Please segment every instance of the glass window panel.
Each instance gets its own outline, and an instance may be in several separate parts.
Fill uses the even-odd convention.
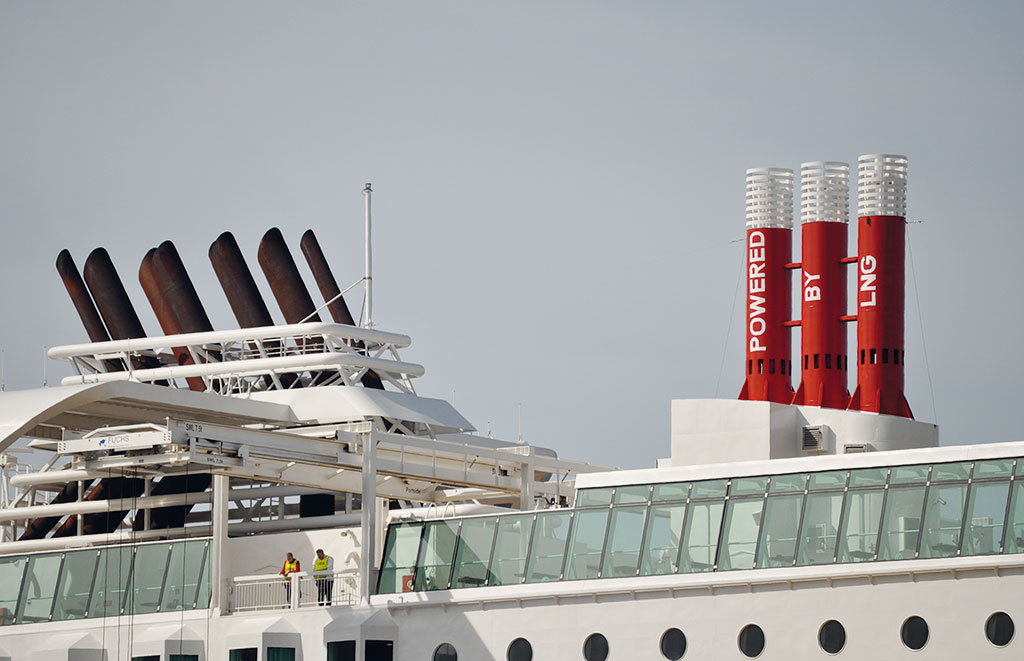
[[[766,489],[768,477],[753,477],[751,478],[736,478],[732,480],[732,484],[730,492],[730,496],[752,495],[763,495]]]
[[[864,490],[850,491],[846,493],[846,506],[838,544],[838,562],[845,563],[868,561],[873,560],[876,554],[879,525],[882,513],[884,489],[877,488]],[[854,477],[851,473],[851,484]]]
[[[452,582],[452,588],[473,587],[486,585],[488,581],[488,565],[493,544],[495,530],[497,523],[497,517],[465,519],[462,524],[456,557],[456,564]]]
[[[893,467],[890,481],[890,485],[914,484],[927,482],[928,476],[929,465],[919,465],[917,466],[903,466]]]
[[[27,557],[14,557],[0,558],[0,626],[12,624],[14,617],[25,568],[27,564]]]
[[[1013,472],[1013,459],[1004,459],[1002,460],[988,460],[975,462],[973,478],[976,479],[1007,477]]]
[[[824,493],[810,493],[807,498],[799,541],[797,565],[801,566],[827,564],[834,562],[837,537],[844,495],[842,492],[826,492]]]
[[[725,498],[729,480],[723,479],[721,480],[713,480],[693,483],[690,499],[715,498]]]
[[[658,575],[675,573],[677,569],[677,561],[682,530],[686,509],[686,503],[670,505],[651,505],[641,566],[641,575]]]
[[[854,470],[850,472],[849,484],[850,488],[858,487],[879,486],[885,486],[888,474],[888,468],[869,468],[867,469]]]
[[[499,517],[498,530],[492,564],[490,568],[490,580],[489,585],[505,585],[522,583],[525,575],[526,558],[533,525],[533,515],[526,514]]]
[[[159,608],[160,593],[165,577],[169,552],[169,544],[151,544],[137,547],[135,555],[135,562],[131,580],[131,587],[129,591],[129,602],[125,608],[126,614],[132,613],[139,614],[157,612]]]
[[[689,483],[671,483],[669,484],[663,484],[655,485],[652,500],[655,502],[668,501],[685,500],[689,494]]]
[[[63,553],[50,553],[30,556],[23,588],[19,601],[15,619],[17,623],[49,621]]]
[[[206,551],[203,563],[196,599],[196,608],[201,609],[209,608],[211,593],[211,559],[213,554],[210,540],[206,540]]]
[[[459,520],[428,521],[424,534],[423,543],[415,577],[415,591],[441,590],[448,589],[459,524]]]
[[[724,500],[690,502],[682,550],[679,562],[679,572],[683,573],[713,571],[724,508]]]
[[[233,649],[229,651],[229,661],[257,661],[258,653],[257,648],[243,648],[241,649]]]
[[[120,614],[123,607],[125,588],[130,576],[132,566],[133,554],[131,546],[102,548],[97,570],[93,596],[90,601],[88,617],[101,617],[114,616]]]
[[[267,661],[295,661],[296,656],[294,648],[276,647],[267,647]]]
[[[967,519],[963,543],[961,547],[961,555],[985,555],[999,552],[1002,543],[1005,513],[1010,483],[1006,481],[974,483],[971,486]],[[974,471],[978,472],[978,464]]]
[[[528,561],[525,582],[530,583],[560,580],[570,522],[570,514],[567,510],[559,512],[545,512],[537,514],[530,555]]]
[[[748,569],[753,567],[757,540],[764,503],[763,497],[754,499],[734,499],[729,501],[725,518],[721,550],[718,559],[718,570]]]
[[[1015,460],[1016,462],[1016,466],[1015,475],[1024,475],[1024,458],[1019,458]]]
[[[792,566],[795,558],[799,520],[804,498],[803,494],[787,495],[769,497],[765,506],[764,529],[760,536],[761,540],[757,556],[757,567],[771,567]]]
[[[614,503],[619,504],[645,503],[649,500],[651,489],[651,485],[634,485],[615,488]]]
[[[577,494],[576,507],[586,507],[606,505],[611,504],[613,487],[606,487],[606,488],[586,489],[580,490]]]
[[[566,580],[597,578],[600,566],[600,560],[609,514],[607,509],[577,511],[573,517],[572,528],[569,545],[569,556],[565,572]]]
[[[384,551],[378,591],[381,594],[389,594],[412,591],[416,560],[418,555],[423,523],[399,523],[389,525]]]
[[[601,573],[601,577],[615,577],[636,576],[641,544],[644,534],[644,526],[648,510],[647,506],[633,506],[631,507],[617,507],[613,509],[609,527],[608,540],[604,550]]]
[[[972,462],[958,462],[960,463],[937,464],[932,466],[932,472],[930,478],[931,482],[951,480],[967,480],[970,476],[972,466]]]
[[[799,474],[795,475],[787,475],[773,476],[770,481],[769,493],[784,493],[801,492],[805,489],[807,482],[807,474]]]
[[[170,558],[160,606],[160,612],[168,611],[191,610],[197,599],[197,593],[206,545],[204,541],[194,541],[176,542],[171,549]]]
[[[356,645],[354,640],[336,641],[327,643],[327,661],[355,661],[356,655]]]
[[[966,482],[945,484],[933,484],[928,492],[925,516],[925,522],[919,558],[946,558],[956,556],[959,545],[968,488]],[[932,470],[934,477],[937,468]]]
[[[809,491],[817,491],[831,489],[843,489],[846,485],[847,475],[847,471],[832,471],[828,472],[811,474],[808,487]]]
[[[95,550],[81,550],[67,553],[56,590],[57,595],[53,611],[53,620],[81,619],[86,617],[89,605],[89,599],[92,592],[99,552]]]
[[[200,657],[196,654],[168,654],[168,661],[198,661]],[[159,657],[157,657],[157,661],[159,661]]]
[[[921,519],[926,487],[922,486],[908,487],[890,488],[887,494],[881,541],[878,557],[879,561],[890,560],[914,559],[920,534]]]
[[[1009,528],[1006,533],[1006,539],[1004,553],[1024,553],[1024,480],[1016,480],[1012,483],[1011,508],[1009,515]]]

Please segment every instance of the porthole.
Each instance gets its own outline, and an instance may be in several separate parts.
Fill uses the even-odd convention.
[[[433,656],[433,661],[457,661],[458,656],[455,647],[449,643],[443,643],[435,649]]]
[[[588,661],[605,661],[609,653],[609,647],[607,639],[601,633],[594,633],[589,636],[584,643],[583,650],[584,658]]]
[[[905,646],[913,650],[919,650],[923,648],[928,640],[929,633],[928,626],[924,619],[918,616],[913,616],[904,621],[901,631],[901,637]]]
[[[765,644],[765,636],[763,631],[757,624],[747,624],[741,631],[738,638],[738,645],[741,652],[749,658],[754,658],[760,655],[763,651]]]
[[[521,638],[517,638],[510,643],[507,652],[507,661],[532,661],[533,655],[532,647],[528,640]]]
[[[676,628],[671,628],[665,631],[660,641],[660,649],[663,656],[671,661],[676,661],[682,658],[686,650],[686,638],[682,631]]]
[[[846,639],[846,634],[845,629],[841,623],[835,620],[829,620],[824,623],[819,630],[818,636],[819,644],[824,651],[830,654],[836,654],[842,650],[845,645]]]
[[[985,633],[988,641],[997,646],[1004,647],[1010,643],[1015,633],[1015,627],[1012,618],[1004,612],[996,612],[989,617],[985,625]]]

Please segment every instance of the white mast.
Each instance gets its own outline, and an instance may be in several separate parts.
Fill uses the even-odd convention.
[[[365,273],[364,277],[365,287],[365,315],[363,327],[372,328],[373,324],[372,315],[372,258],[371,235],[371,200],[372,192],[371,183],[366,183],[364,188],[365,206]]]

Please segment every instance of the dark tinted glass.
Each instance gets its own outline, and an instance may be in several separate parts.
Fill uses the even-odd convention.
[[[528,640],[521,638],[517,638],[510,643],[507,652],[507,661],[532,661],[533,657],[532,647]]]
[[[1004,612],[997,612],[990,616],[986,623],[985,628],[986,636],[991,643],[1000,647],[1005,646],[1013,639],[1015,629],[1014,624],[1010,616]]]
[[[909,648],[914,650],[918,650],[924,647],[927,642],[929,633],[927,624],[924,619],[918,616],[911,616],[903,625],[901,632],[901,637],[904,644]]]
[[[348,641],[341,641],[329,642],[327,645],[327,661],[355,661],[356,646],[353,639]]]
[[[758,656],[762,653],[765,643],[765,638],[763,630],[757,625],[753,624],[749,624],[742,629],[738,639],[739,650],[750,659]]]
[[[682,631],[676,628],[669,628],[663,635],[660,642],[660,648],[663,656],[671,661],[676,661],[684,656],[686,649],[686,638]]]
[[[229,661],[257,661],[257,648],[244,648],[242,649],[234,649],[229,651]]]
[[[367,640],[364,647],[365,653],[364,657],[366,661],[393,661],[394,645],[393,641],[387,640]]]
[[[601,633],[594,633],[587,638],[584,644],[583,650],[585,661],[604,661],[608,658],[609,648],[607,639]]]
[[[833,620],[829,620],[823,624],[819,632],[819,643],[822,649],[831,654],[835,654],[841,651],[845,645],[846,639],[846,634],[843,625],[837,621]]]
[[[454,647],[449,643],[443,643],[437,647],[433,655],[433,661],[457,661],[457,653]]]

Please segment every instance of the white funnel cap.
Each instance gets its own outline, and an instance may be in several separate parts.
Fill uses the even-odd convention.
[[[782,228],[791,229],[793,224],[793,170],[780,168],[754,168],[746,171],[746,229],[765,228]]]
[[[837,162],[819,161],[803,163],[801,167],[801,193],[800,214],[802,223],[819,222],[832,222],[849,223],[849,167],[847,163]]]
[[[908,168],[908,162],[905,156],[890,154],[873,154],[859,157],[858,162],[858,216],[896,216],[906,218],[906,192]]]

